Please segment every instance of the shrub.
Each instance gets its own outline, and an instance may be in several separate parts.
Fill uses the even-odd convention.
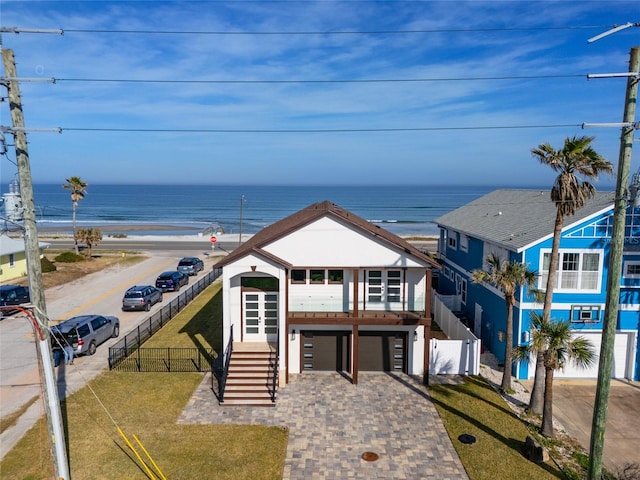
[[[55,262],[68,263],[73,263],[83,261],[86,259],[84,257],[72,251],[65,251],[54,258]]]
[[[56,266],[45,256],[44,255],[41,259],[41,269],[43,273],[52,272],[57,270]]]

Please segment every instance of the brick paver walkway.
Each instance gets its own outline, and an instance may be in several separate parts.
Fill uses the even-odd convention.
[[[337,373],[317,373],[295,376],[286,387],[279,389],[277,405],[273,408],[257,407],[219,406],[210,388],[210,379],[206,377],[192,398],[179,420],[180,424],[256,424],[281,426],[289,429],[289,439],[283,476],[284,480],[313,479],[412,479],[464,480],[468,478],[426,389],[420,382],[406,374],[360,373],[358,385],[353,385]],[[379,455],[378,461],[368,462],[361,458],[363,452],[374,452]]]

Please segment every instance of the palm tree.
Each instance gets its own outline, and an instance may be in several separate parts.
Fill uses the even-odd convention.
[[[555,371],[563,368],[570,361],[574,363],[580,368],[587,368],[595,363],[597,356],[591,342],[583,337],[572,337],[571,330],[571,324],[569,320],[546,319],[533,311],[531,317],[530,344],[518,346],[514,351],[514,359],[519,360],[528,360],[533,353],[538,357],[542,355],[545,375],[544,392],[544,404],[541,429],[541,434],[548,437],[554,437],[552,404],[553,398],[553,379]]]
[[[78,242],[76,236],[76,211],[79,200],[83,199],[87,192],[85,188],[89,185],[82,181],[80,177],[76,176],[71,177],[66,179],[66,183],[61,186],[65,189],[71,191],[72,209],[72,220],[75,251],[76,255],[78,252]]]
[[[556,204],[556,214],[554,226],[552,246],[548,268],[548,272],[542,318],[546,322],[550,318],[553,293],[555,286],[559,260],[559,247],[563,224],[566,216],[574,215],[576,211],[584,206],[587,200],[595,194],[595,187],[587,181],[579,178],[596,179],[600,173],[612,174],[614,165],[598,154],[591,146],[594,137],[578,137],[566,138],[562,150],[555,150],[548,143],[542,144],[531,150],[532,155],[539,160],[542,164],[550,166],[554,171],[559,173],[554,182],[551,192],[551,200]],[[543,400],[544,374],[545,370],[543,357],[539,354],[536,361],[535,378],[529,405],[529,410],[537,414],[541,413]]]
[[[513,307],[516,301],[515,296],[517,288],[524,286],[532,290],[537,281],[537,273],[528,269],[528,265],[515,261],[502,261],[496,254],[492,253],[486,257],[487,270],[476,269],[472,273],[472,279],[474,283],[488,282],[504,292],[506,311],[506,330],[504,364],[504,370],[500,388],[504,392],[511,391],[511,373],[513,342]]]
[[[80,241],[86,244],[87,248],[87,257],[91,260],[92,250],[93,246],[97,245],[103,238],[101,230],[96,228],[87,228],[85,229],[79,229],[75,235],[75,239]]]

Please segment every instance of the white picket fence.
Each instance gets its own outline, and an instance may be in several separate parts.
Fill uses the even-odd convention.
[[[446,297],[441,297],[435,293],[433,300],[433,311],[435,320],[450,340],[430,339],[430,363],[429,368],[431,374],[444,375],[450,374],[473,375],[479,375],[480,365],[481,340],[476,337],[471,330],[458,319],[447,306],[445,302],[451,301]]]

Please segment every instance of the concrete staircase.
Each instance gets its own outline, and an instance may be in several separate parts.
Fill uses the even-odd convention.
[[[263,344],[247,346],[246,344],[234,344],[233,352],[231,356],[222,406],[255,406],[272,407],[276,405],[271,398],[271,392],[273,388],[273,366],[276,356],[269,344]]]

